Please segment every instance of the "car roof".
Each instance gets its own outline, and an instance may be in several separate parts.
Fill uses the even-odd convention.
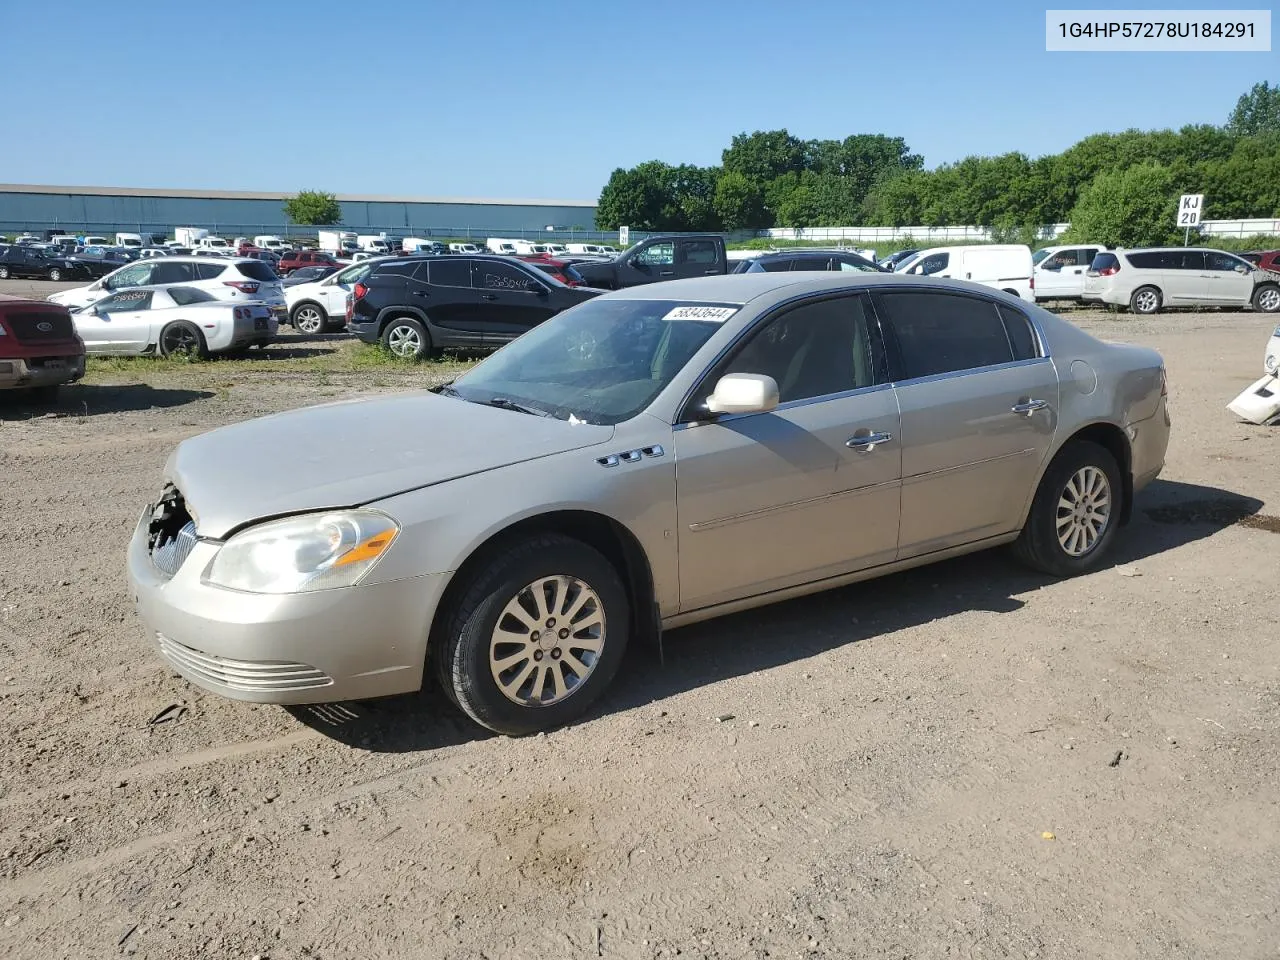
[[[786,298],[813,293],[850,289],[863,289],[885,286],[931,287],[958,293],[980,294],[1007,301],[1016,299],[995,289],[966,282],[934,277],[919,277],[888,273],[854,272],[804,273],[788,272],[777,273],[761,272],[703,277],[647,284],[604,294],[609,299],[664,300],[683,300],[741,304],[783,293]]]

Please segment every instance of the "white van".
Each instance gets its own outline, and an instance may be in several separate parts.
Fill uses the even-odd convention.
[[[975,282],[1007,292],[1029,302],[1035,302],[1032,257],[1028,245],[978,245],[939,247],[923,250],[902,263],[895,272],[916,275],[928,275]]]
[[[600,255],[603,251],[600,245],[591,243],[569,243],[566,250],[571,254]]]
[[[1083,296],[1087,272],[1096,255],[1107,250],[1106,245],[1094,243],[1044,247],[1033,254],[1034,272],[1034,292],[1037,302],[1059,299],[1080,300]]]
[[[473,254],[478,254],[482,251],[476,244],[470,243],[455,243],[448,244],[449,252],[453,254],[462,254],[466,255]]]
[[[516,245],[514,241],[497,238],[490,238],[486,240],[486,249],[493,253],[503,255],[513,255],[517,253]]]
[[[534,255],[543,254],[548,253],[547,244],[534,242],[525,240],[513,240],[512,243],[517,254],[522,255]]]

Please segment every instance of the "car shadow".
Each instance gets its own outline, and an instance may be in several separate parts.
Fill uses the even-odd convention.
[[[651,704],[699,687],[803,659],[870,638],[942,620],[973,610],[1006,613],[1021,609],[1028,602],[1022,598],[1055,579],[1020,567],[1004,550],[990,550],[666,632],[659,657],[652,644],[633,643],[614,687],[587,713],[586,720]],[[1140,494],[1131,522],[1120,534],[1101,572],[1131,564],[1206,538],[1233,524],[1280,533],[1280,518],[1261,516],[1262,501],[1216,488],[1161,479]],[[416,752],[494,736],[470,722],[430,681],[422,693],[382,700],[287,709],[301,722],[341,742],[378,752]],[[725,702],[726,713],[743,707]]]
[[[155,388],[145,384],[107,385],[92,385],[77,383],[61,386],[56,401],[43,403],[32,400],[22,391],[0,391],[0,420],[17,421],[49,416],[64,417],[82,417],[176,407],[216,396],[213,392],[207,390]]]
[[[254,362],[312,358],[333,355],[337,348],[331,348],[292,346],[297,341],[291,340],[277,340],[267,349],[255,348],[243,350],[232,353],[213,355],[206,362],[215,364],[220,361]]]

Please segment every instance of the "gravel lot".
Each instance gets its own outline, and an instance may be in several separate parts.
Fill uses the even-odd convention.
[[[1223,405],[1257,376],[1271,319],[1248,313],[1175,314],[1141,321],[1079,311],[1070,316],[1098,336],[1156,346],[1169,364],[1174,434],[1165,476],[1145,493],[1107,569],[1069,582],[1032,576],[994,552],[670,633],[664,665],[637,644],[612,693],[577,727],[519,741],[483,735],[434,695],[287,712],[208,697],[167,671],[140,630],[124,580],[124,545],[174,443],[219,425],[310,402],[430,383],[439,368],[315,374],[241,364],[96,369],[48,412],[0,403],[0,692],[5,762],[0,767],[0,956],[291,958],[408,957],[761,957],[1274,958],[1280,945],[1280,603],[1276,602],[1280,461],[1276,430],[1238,423]],[[330,338],[304,347],[322,353],[342,346]],[[8,283],[9,294],[53,285]]]

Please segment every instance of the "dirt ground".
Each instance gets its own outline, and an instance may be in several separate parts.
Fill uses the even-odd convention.
[[[1156,346],[1168,361],[1174,430],[1165,476],[1144,493],[1105,570],[1059,583],[1025,573],[999,553],[981,555],[670,633],[664,665],[637,644],[614,688],[583,723],[522,741],[484,735],[429,691],[421,697],[293,711],[234,703],[200,693],[166,669],[135,618],[124,577],[124,547],[141,507],[159,490],[162,462],[178,440],[223,424],[309,402],[428,383],[435,371],[309,375],[203,365],[136,378],[115,368],[67,391],[52,412],[0,406],[0,949],[2,957],[555,958],[1275,958],[1280,948],[1280,606],[1276,599],[1280,522],[1280,442],[1276,429],[1239,424],[1223,405],[1258,375],[1271,319],[1247,313],[1176,314],[1139,321],[1077,311],[1071,317],[1098,336]]]

